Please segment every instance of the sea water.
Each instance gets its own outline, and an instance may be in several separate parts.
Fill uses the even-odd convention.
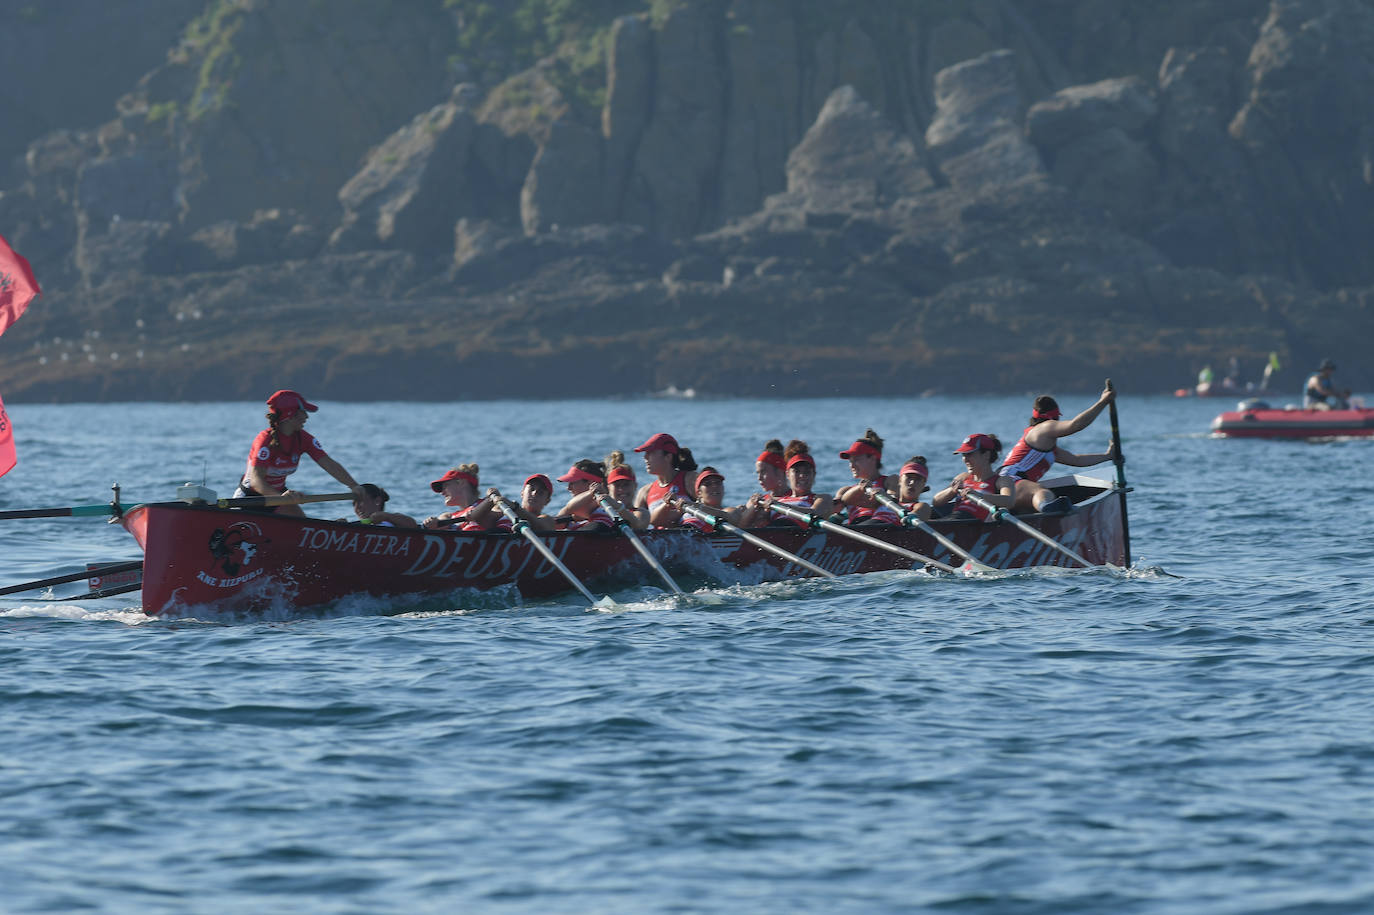
[[[363,600],[321,614],[229,619],[148,620],[133,595],[69,603],[84,583],[0,599],[0,912],[141,912],[1362,912],[1374,909],[1374,528],[1365,471],[1374,442],[1227,441],[1207,437],[1208,420],[1230,402],[1122,397],[1135,569],[1128,574],[1050,570],[980,580],[901,572],[698,590],[678,598],[641,582],[613,594],[615,608],[589,612],[579,597],[529,602],[456,598],[451,610],[406,613]],[[937,483],[961,469],[951,451],[969,432],[996,432],[1008,447],[1025,423],[1030,397],[907,400],[645,400],[423,404],[325,402],[307,426],[354,475],[389,489],[393,509],[424,517],[442,508],[427,482],[458,462],[479,462],[483,481],[515,494],[522,479],[668,431],[724,472],[729,501],[751,493],[753,459],[767,437],[805,437],[818,457],[820,490],[849,479],[838,452],[871,426],[886,438],[889,469],[916,452],[929,457]],[[21,464],[0,481],[0,509],[103,503],[117,480],[125,503],[168,499],[188,480],[230,494],[262,418],[262,404],[10,405]],[[139,556],[131,537],[98,517],[0,521],[0,587]],[[1107,414],[1064,445],[1083,452],[1106,449]],[[308,460],[292,484],[314,493],[340,489]],[[321,518],[347,515],[348,502],[309,506]],[[1092,398],[1062,397],[1070,415]]]

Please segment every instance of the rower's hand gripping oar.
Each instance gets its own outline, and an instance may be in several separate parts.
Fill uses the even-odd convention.
[[[979,491],[965,490],[963,496],[991,513],[993,517],[1010,522],[1034,538],[1074,560],[1087,569],[1095,567],[1076,552],[1059,543],[1052,538],[1033,527],[1007,510],[994,505],[990,502]]]
[[[835,574],[761,538],[713,514],[706,506],[684,501],[681,506],[684,512],[712,525],[717,530],[724,531],[739,536],[745,541],[763,550],[801,567],[820,577],[836,577]]]
[[[971,554],[959,547],[951,540],[940,533],[914,513],[908,512],[884,490],[871,483],[866,489],[879,502],[899,515],[903,523],[926,533],[952,554],[965,559],[967,570],[978,572],[994,572],[998,570],[975,559]]]
[[[597,492],[595,496],[598,503],[616,519],[616,525],[632,544],[644,559],[664,581],[672,592],[678,595],[685,594],[629,524],[622,516],[607,494]]]
[[[817,516],[798,507],[782,503],[774,499],[769,499],[766,503],[768,508],[813,527],[832,532],[875,548],[948,572],[956,572],[955,568],[932,558],[885,542],[879,539]]]
[[[598,600],[537,535],[527,522],[517,512],[512,504],[504,498],[498,495],[494,497],[495,506],[512,522],[515,531],[519,533],[582,594],[595,609],[600,605]]]

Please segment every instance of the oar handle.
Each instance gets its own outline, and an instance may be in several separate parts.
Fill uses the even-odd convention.
[[[813,526],[865,544],[871,547],[948,572],[956,572],[953,567],[932,558],[895,545],[809,513],[796,507],[771,501],[769,506],[797,520],[806,520]]]
[[[622,532],[645,561],[668,586],[670,591],[681,596],[685,593],[675,581],[657,558],[627,522],[619,526]],[[595,497],[598,503],[609,513],[619,515],[618,511],[606,493],[596,493]]]
[[[956,545],[953,541],[941,534],[915,514],[907,511],[885,491],[873,485],[870,489],[871,494],[882,504],[899,513],[904,523],[924,532],[938,543],[946,548],[953,555],[958,556],[966,561],[971,569],[978,571],[997,571],[992,567],[977,560],[969,553]]]
[[[975,491],[967,491],[963,494],[971,501],[992,512],[993,516],[1010,522],[1027,534],[1074,560],[1086,568],[1093,568],[1092,564],[1076,552],[1058,542],[1048,535],[1038,530],[1006,509],[994,505],[985,498],[982,493]]]
[[[518,513],[513,505],[505,497],[497,496],[493,500],[496,506],[514,525],[514,530],[520,534],[555,568],[586,598],[591,606],[596,607],[598,603],[597,599],[565,564],[559,559],[530,526]]]
[[[295,496],[276,495],[272,496],[254,496],[237,498],[221,499],[216,502],[216,507],[223,508],[273,507],[291,504],[352,500],[356,496],[351,492],[344,493],[302,494]]]
[[[1113,461],[1117,472],[1117,483],[1120,488],[1125,489],[1126,485],[1124,470],[1124,456],[1122,449],[1119,426],[1119,419],[1116,401],[1114,398],[1108,406],[1112,442],[1114,455]],[[1109,390],[1116,391],[1110,379],[1106,379],[1105,387]]]

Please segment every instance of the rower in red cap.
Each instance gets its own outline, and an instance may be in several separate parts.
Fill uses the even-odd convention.
[[[995,436],[982,433],[968,435],[954,453],[962,456],[966,471],[957,475],[948,487],[935,495],[930,503],[937,509],[950,505],[949,515],[954,518],[987,520],[992,512],[966,497],[965,492],[974,491],[981,493],[986,500],[997,508],[1011,509],[1015,501],[1016,479],[1002,474],[992,466],[1001,450],[1001,443]]]
[[[872,429],[868,429],[863,438],[854,442],[838,456],[849,461],[852,475],[857,482],[840,488],[835,495],[835,503],[848,509],[847,523],[851,525],[898,524],[900,519],[894,511],[876,500],[867,487],[873,486],[895,497],[897,485],[881,472],[883,441]]]
[[[688,475],[698,467],[689,449],[680,447],[674,437],[666,433],[657,433],[633,450],[643,454],[647,472],[656,479],[641,488],[636,500],[636,508],[648,510],[650,524],[659,527],[675,526],[680,521],[681,511],[667,502],[669,496],[696,500],[696,491]]]
[[[257,434],[252,444],[245,472],[234,495],[238,498],[249,496],[284,496],[299,499],[302,493],[287,488],[286,479],[298,469],[301,454],[309,455],[321,469],[353,492],[355,499],[368,496],[343,466],[329,456],[315,437],[302,431],[309,414],[317,411],[318,407],[293,390],[278,390],[267,399],[269,427]],[[275,511],[282,515],[304,516],[298,502],[276,507]]]
[[[598,496],[607,493],[605,468],[603,463],[587,459],[582,459],[573,464],[571,468],[557,479],[566,484],[571,497],[558,515],[571,517],[566,530],[611,530],[615,525],[614,517],[599,503]]]
[[[450,469],[430,484],[433,492],[443,495],[448,510],[425,519],[421,525],[428,529],[455,528],[459,530],[482,530],[489,526],[492,519],[489,514],[482,516],[475,514],[480,506],[490,506],[493,497],[489,494],[481,499],[477,498],[480,467],[475,463],[466,463]]]
[[[1110,387],[1105,389],[1094,404],[1070,421],[1061,420],[1061,412],[1055,399],[1047,395],[1037,396],[1029,424],[1002,463],[1001,472],[1018,479],[1016,507],[1017,511],[1065,513],[1073,507],[1067,496],[1055,497],[1054,493],[1037,483],[1056,461],[1069,466],[1082,467],[1091,466],[1113,459],[1115,455],[1114,445],[1102,453],[1078,455],[1057,445],[1058,439],[1071,435],[1087,427],[1115,397],[1115,391]]]

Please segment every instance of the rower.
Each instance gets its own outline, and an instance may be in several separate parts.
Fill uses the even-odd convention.
[[[876,500],[867,487],[874,486],[895,496],[895,485],[890,484],[887,476],[881,473],[881,463],[883,440],[871,429],[867,429],[863,438],[855,441],[838,455],[849,462],[852,475],[857,482],[840,488],[835,495],[835,502],[848,508],[848,524],[853,525],[894,525],[901,522],[896,513]]]
[[[742,508],[736,525],[743,527],[760,526],[767,522],[768,514],[762,503],[766,497],[780,497],[790,493],[787,482],[784,447],[781,441],[775,438],[766,442],[755,463],[756,475],[761,491],[750,495]]]
[[[816,473],[814,460],[805,441],[793,439],[785,449],[787,478],[791,491],[786,495],[774,498],[766,497],[765,502],[774,501],[804,509],[824,517],[831,515],[835,510],[834,500],[830,496],[813,492]],[[769,525],[791,526],[796,525],[806,526],[805,522],[798,521],[780,513],[774,513],[774,519]]]
[[[1319,410],[1348,409],[1350,390],[1335,388],[1332,376],[1337,366],[1330,358],[1322,360],[1317,371],[1307,378],[1304,389],[1304,409]]]
[[[565,482],[571,497],[557,515],[570,517],[566,530],[612,530],[615,526],[615,519],[598,500],[598,496],[606,493],[606,471],[603,463],[586,458],[574,463],[566,473],[557,478],[561,482]]]
[[[489,494],[480,501],[477,497],[479,482],[479,466],[475,463],[465,463],[451,469],[430,484],[433,492],[443,495],[448,510],[425,519],[421,526],[427,529],[455,528],[459,530],[482,530],[487,526],[473,517],[474,512],[484,503],[490,502],[493,497]]]
[[[647,511],[635,508],[635,499],[638,487],[635,473],[633,467],[626,463],[624,453],[616,449],[607,456],[604,463],[607,471],[606,482],[608,492],[622,520],[636,530],[645,530],[649,525]]]
[[[930,505],[919,498],[930,489],[928,482],[929,472],[926,457],[919,455],[911,456],[898,471],[898,488],[897,501],[908,515],[913,515],[923,521],[929,520],[932,509]]]
[[[696,477],[694,483],[701,505],[714,510],[711,515],[736,524],[744,507],[726,509],[723,504],[725,491],[723,474],[714,467],[706,466]],[[682,525],[708,533],[714,532],[715,528],[714,524],[695,515],[683,514]],[[675,500],[680,508],[681,500]]]
[[[381,487],[372,483],[364,483],[359,486],[364,493],[362,497],[354,496],[353,507],[359,523],[390,527],[414,528],[419,526],[414,518],[400,513],[386,511],[385,507],[390,495]]]
[[[1114,444],[1103,453],[1077,454],[1058,446],[1058,440],[1076,433],[1090,425],[1115,398],[1115,391],[1110,387],[1105,389],[1095,403],[1072,420],[1064,421],[1057,401],[1049,395],[1041,395],[1035,399],[1029,425],[1003,461],[1000,472],[1016,479],[1016,510],[1024,512],[1068,513],[1073,503],[1066,497],[1055,497],[1054,493],[1037,483],[1055,462],[1078,467],[1092,466],[1115,458]]]
[[[962,456],[966,471],[955,476],[950,485],[933,497],[932,502],[937,515],[961,519],[989,520],[991,513],[988,509],[969,499],[964,494],[969,491],[980,492],[989,503],[998,508],[1012,508],[1017,498],[1017,480],[994,469],[993,464],[1001,450],[1001,443],[995,436],[982,433],[968,435],[954,453]],[[939,510],[947,506],[948,510],[943,514]]]
[[[697,465],[689,449],[681,447],[673,436],[666,433],[656,433],[634,450],[643,454],[646,470],[655,479],[640,489],[634,507],[647,511],[650,523],[656,527],[676,526],[682,513],[667,502],[668,497],[673,496],[696,500],[696,492],[688,475],[697,469]]]
[[[257,434],[250,449],[245,472],[234,494],[234,498],[257,496],[282,496],[296,499],[293,503],[266,509],[284,515],[303,517],[304,513],[298,506],[302,493],[287,488],[286,479],[297,470],[302,454],[309,455],[321,469],[351,490],[356,498],[366,495],[353,477],[336,461],[330,458],[316,437],[302,432],[309,414],[317,411],[319,407],[310,403],[299,393],[291,390],[281,390],[272,394],[266,401],[269,410],[266,415],[269,427]]]
[[[517,516],[538,531],[551,531],[557,528],[555,519],[545,514],[544,510],[552,498],[553,490],[552,482],[546,474],[536,473],[527,477],[522,487],[521,500],[519,506],[511,506]],[[487,493],[487,498],[474,505],[467,516],[469,522],[477,525],[481,528],[510,533],[514,532],[514,522],[498,508],[503,495],[493,486]]]

